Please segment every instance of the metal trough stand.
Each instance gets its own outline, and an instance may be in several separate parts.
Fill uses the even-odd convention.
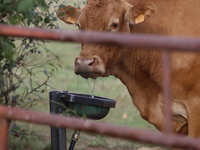
[[[94,96],[82,94],[72,93],[70,93],[66,91],[51,91],[49,92],[50,104],[50,113],[62,114],[63,113],[67,110],[70,114],[70,115],[78,117],[84,117],[88,119],[92,119],[95,120],[104,118],[108,113],[110,109],[110,108],[114,108],[116,103],[114,100],[101,97]],[[66,141],[66,129],[62,128],[51,127],[51,150],[66,150],[67,146]]]

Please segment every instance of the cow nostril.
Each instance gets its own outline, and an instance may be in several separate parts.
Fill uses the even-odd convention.
[[[88,66],[92,66],[95,62],[95,59],[94,59],[90,60],[90,62],[88,64]]]
[[[97,58],[95,57],[91,59],[82,59],[84,58],[80,59],[82,58],[77,58],[75,61],[75,67],[85,68],[86,67],[92,67],[98,65],[98,61],[99,62]]]
[[[76,57],[75,64],[76,66],[80,66],[81,62],[81,60],[80,60],[77,58]]]

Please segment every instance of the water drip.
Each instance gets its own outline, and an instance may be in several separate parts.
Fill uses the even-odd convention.
[[[96,82],[96,79],[92,79],[93,81],[93,87],[91,87],[91,86],[88,79],[86,79],[88,86],[91,92],[91,97],[94,98],[94,94]]]

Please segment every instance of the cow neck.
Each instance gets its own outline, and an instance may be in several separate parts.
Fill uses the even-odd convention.
[[[137,108],[139,110],[142,117],[151,123],[153,123],[158,129],[162,130],[163,126],[162,125],[162,112],[160,106],[162,98],[161,96],[162,90],[161,80],[155,78],[160,78],[162,71],[159,71],[161,70],[156,68],[162,68],[162,64],[158,63],[161,61],[160,54],[156,52],[150,54],[149,52],[148,56],[143,56],[147,53],[143,53],[142,57],[139,57],[138,51],[134,51],[138,53],[126,58],[124,64],[118,65],[118,71],[115,75],[116,77],[120,79],[122,83],[126,86],[132,98],[132,101]],[[148,71],[144,65],[148,65],[150,69]],[[159,115],[156,114],[158,113]]]
[[[146,80],[149,80],[159,87],[162,87],[162,62],[162,53],[156,51],[150,52],[152,53],[142,50],[129,50],[131,49],[127,50],[131,53],[127,53],[126,59],[124,59],[124,62],[120,64],[118,68],[118,72],[114,75],[122,81],[122,83],[126,85],[128,89],[132,96],[135,93],[134,90],[136,87],[136,85],[138,85]]]

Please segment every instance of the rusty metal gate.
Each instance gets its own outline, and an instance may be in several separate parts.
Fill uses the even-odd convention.
[[[4,106],[0,105],[0,150],[8,150],[8,126],[7,119],[12,119],[32,123],[53,126],[59,128],[66,128],[80,130],[111,136],[113,137],[127,139],[132,141],[136,141],[159,145],[169,147],[181,148],[186,149],[193,149],[197,150],[200,149],[200,141],[196,139],[193,139],[182,136],[172,134],[172,125],[170,107],[170,99],[171,95],[170,88],[170,75],[169,52],[175,49],[182,51],[187,51],[185,50],[196,52],[200,50],[200,39],[181,38],[168,37],[160,36],[138,35],[118,34],[104,33],[93,33],[73,31],[48,30],[32,28],[27,28],[12,26],[0,25],[0,36],[22,37],[26,37],[30,38],[52,40],[57,41],[78,42],[99,44],[103,44],[123,46],[147,48],[153,48],[160,49],[163,53],[163,63],[164,71],[163,76],[164,80],[163,84],[164,94],[164,101],[165,105],[164,109],[165,117],[165,125],[167,130],[165,134],[149,131],[132,128],[128,127],[124,127],[102,123],[99,123],[94,121],[77,119],[54,114],[51,114],[33,111],[20,109]]]

